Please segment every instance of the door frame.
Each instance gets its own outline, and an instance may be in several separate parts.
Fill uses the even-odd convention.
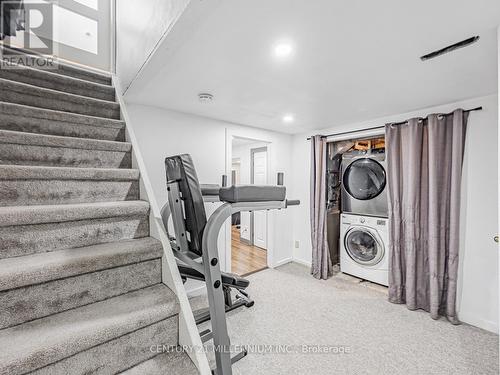
[[[273,177],[277,172],[276,168],[272,160],[273,150],[274,152],[272,140],[260,133],[256,136],[254,130],[239,129],[239,130],[227,128],[225,130],[226,135],[225,150],[226,158],[225,173],[228,177],[231,173],[232,161],[232,144],[233,138],[243,138],[255,140],[257,142],[261,142],[266,144],[267,152],[267,181],[273,181]],[[274,242],[269,233],[274,233],[274,229],[276,220],[276,210],[267,212],[267,230],[266,232],[268,241],[267,246],[267,262],[268,268],[274,268],[276,265],[274,259]],[[231,223],[229,219],[224,226],[225,234],[225,254],[226,272],[231,272],[231,251]]]
[[[266,144],[266,146],[259,147],[250,149],[250,184],[254,184],[254,154],[260,152],[266,152],[266,157],[267,169],[269,166],[268,148]],[[250,212],[250,241],[252,246],[255,246],[254,235],[254,212]],[[267,250],[267,246],[269,238],[267,231],[267,223],[266,226],[266,252]],[[269,182],[269,173],[267,173],[266,180],[266,184],[270,183]],[[266,211],[266,222],[269,220],[267,215],[268,211]]]

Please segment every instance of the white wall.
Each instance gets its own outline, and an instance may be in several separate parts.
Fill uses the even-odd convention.
[[[116,0],[116,73],[120,80],[122,88],[126,90],[142,67],[183,12],[191,0],[144,0],[140,1],[132,0]]]
[[[294,170],[301,172],[293,174],[290,195],[299,198],[302,203],[294,213],[293,222],[294,240],[299,241],[300,247],[294,250],[294,260],[309,265],[311,261],[311,248],[309,218],[309,172],[310,146],[306,138],[312,134],[326,134],[372,127],[417,116],[424,116],[429,113],[450,111],[458,107],[467,108],[483,106],[483,110],[471,113],[467,132],[466,147],[463,171],[462,198],[462,232],[460,273],[458,299],[460,320],[493,331],[498,331],[498,300],[499,296],[498,279],[498,248],[492,240],[498,230],[498,194],[497,190],[498,172],[498,148],[497,139],[498,105],[497,96],[489,96],[466,101],[368,121],[340,126],[330,129],[296,135],[293,138],[293,152],[292,161]]]
[[[160,205],[167,202],[167,198],[164,162],[166,156],[184,153],[190,153],[194,161],[200,182],[205,183],[220,183],[222,174],[230,175],[230,169],[231,163],[226,164],[227,153],[231,153],[231,142],[226,149],[226,140],[229,134],[240,137],[265,141],[270,143],[268,152],[270,176],[275,176],[277,172],[285,172],[285,185],[291,181],[292,167],[290,160],[292,136],[201,117],[158,108],[139,105],[129,104],[127,107],[130,118],[134,125],[138,141],[142,145],[141,150],[146,163],[156,197]],[[273,264],[279,264],[292,260],[292,237],[289,232],[292,225],[292,209],[269,212],[269,216],[275,224],[273,232],[269,234],[269,240],[273,249]],[[227,246],[227,242],[223,242],[221,246]]]
[[[500,27],[499,25],[497,34],[498,52],[497,58],[498,72],[498,110],[499,117],[498,120],[498,125],[497,129],[500,129]],[[500,202],[500,172],[497,177],[498,198],[498,202]],[[500,209],[498,213],[499,215],[498,220],[497,233],[498,237],[500,234]],[[500,130],[498,133],[498,143],[500,146]],[[500,287],[496,297],[500,300]],[[498,157],[498,162],[500,167],[500,151]],[[498,268],[500,269],[500,256],[499,258]],[[497,243],[497,249],[500,249],[499,245]]]
[[[497,129],[500,129],[500,25],[497,30],[497,42],[498,46],[497,50],[498,50],[497,58],[498,72],[497,76],[498,80],[498,112],[499,116],[498,121],[498,125]],[[498,201],[500,204],[500,172],[497,177]],[[499,210],[498,222],[497,231],[497,236],[500,236],[500,208]],[[500,149],[499,147],[498,160],[499,166],[500,168]],[[500,131],[498,131],[498,145],[500,145]],[[500,301],[500,286],[497,295],[498,300]],[[500,257],[499,255],[498,269],[500,269]],[[497,250],[500,250],[499,244],[497,244]],[[499,314],[500,316],[500,311]]]

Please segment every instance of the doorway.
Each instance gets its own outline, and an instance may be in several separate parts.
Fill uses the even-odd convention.
[[[382,133],[370,136],[328,142],[327,155],[327,240],[332,263],[336,268],[340,263],[341,253],[348,254],[347,247],[347,238],[341,238],[341,214],[356,212],[361,215],[380,216],[374,209],[383,210],[387,205],[387,201],[380,195],[385,186],[385,180],[386,174],[385,169],[379,162],[385,159],[385,138]],[[373,200],[374,210],[368,201]],[[356,210],[361,206],[361,211]]]
[[[231,225],[231,269],[233,273],[244,276],[267,268],[267,251],[268,243],[267,226],[268,216],[267,211],[256,211],[254,212],[242,212],[233,215]],[[231,178],[233,184],[240,185],[254,184],[259,185],[266,185],[268,181],[268,151],[266,143],[257,140],[234,137],[232,143]]]
[[[112,17],[114,13],[114,2],[107,0],[59,0],[55,2],[47,0],[39,0],[40,3],[52,4],[52,8],[54,23],[50,29],[42,29],[35,35],[31,30],[19,31],[16,36],[9,38],[9,42],[12,47],[30,49],[24,45],[24,33],[29,33],[34,47],[40,48],[47,45],[47,41],[52,41],[53,50],[51,54],[63,60],[99,70],[110,71],[111,67],[112,27]],[[43,20],[43,16],[33,13],[34,21]]]

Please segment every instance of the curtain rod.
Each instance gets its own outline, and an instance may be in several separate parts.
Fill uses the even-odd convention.
[[[321,136],[322,138],[326,138],[334,136],[338,136],[347,134],[360,132],[385,128],[385,124],[384,126],[378,126],[367,128],[356,130],[330,134]],[[467,113],[475,111],[479,111],[483,109],[482,106],[466,110],[462,112]],[[388,124],[397,125],[402,125],[407,123],[409,121],[404,121],[402,122],[398,122],[390,123]],[[444,115],[449,115],[453,113],[452,111],[451,113],[441,114]],[[308,137],[307,140],[311,140],[311,137]]]

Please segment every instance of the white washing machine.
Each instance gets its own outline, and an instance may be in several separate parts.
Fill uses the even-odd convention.
[[[388,285],[388,253],[389,249],[388,242],[388,219],[383,217],[365,216],[341,213],[341,220],[340,243],[340,268],[341,272],[348,274],[386,286]]]

